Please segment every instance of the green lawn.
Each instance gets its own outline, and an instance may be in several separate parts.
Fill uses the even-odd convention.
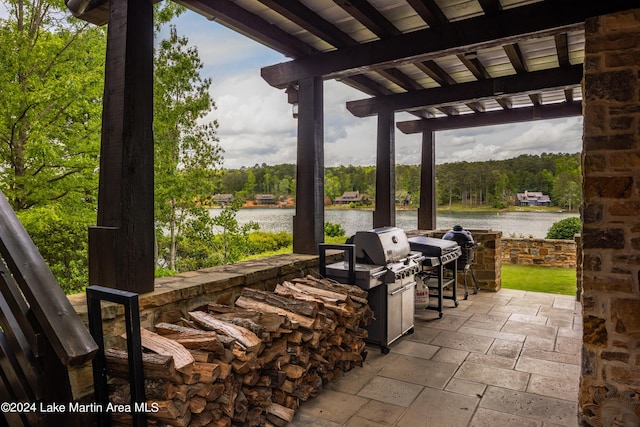
[[[502,287],[504,288],[555,294],[576,295],[576,270],[569,268],[539,267],[502,264]]]

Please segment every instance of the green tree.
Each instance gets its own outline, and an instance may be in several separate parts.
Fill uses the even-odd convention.
[[[231,264],[236,262],[249,253],[250,249],[249,233],[254,230],[259,230],[258,224],[252,221],[240,226],[236,217],[237,213],[241,206],[241,202],[235,199],[233,203],[223,208],[221,212],[211,220],[212,224],[216,227],[218,232],[210,240],[216,248],[219,259],[219,264]]]
[[[106,40],[106,30],[71,18],[62,0],[7,0],[2,3],[8,15],[0,19],[0,187],[64,290],[68,293],[82,291],[86,285],[88,276],[87,245],[87,226],[95,222],[95,210],[100,134]]]
[[[563,157],[556,160],[556,174],[553,181],[553,186],[551,194],[555,203],[559,206],[572,210],[580,205],[582,197],[581,188],[581,167],[576,157]]]
[[[158,248],[158,255],[162,254],[162,260],[167,268],[176,270],[180,237],[188,221],[192,221],[194,217],[203,217],[209,214],[198,207],[200,201],[207,199],[213,190],[213,178],[222,159],[216,132],[218,125],[216,121],[204,121],[206,115],[216,107],[209,93],[211,80],[201,78],[200,71],[203,67],[197,48],[189,46],[187,38],[178,35],[175,27],[171,25],[168,39],[161,41],[156,54],[154,131],[155,145],[155,211],[157,233],[162,234],[166,230],[169,236],[168,249]],[[158,238],[159,243],[165,240]]]
[[[63,1],[45,0],[10,0],[3,2],[9,13],[7,19],[0,19],[0,136],[0,187],[16,212],[55,201],[72,204],[81,199],[92,200],[97,186],[96,166],[99,153],[104,60],[106,45],[105,29],[70,19]]]

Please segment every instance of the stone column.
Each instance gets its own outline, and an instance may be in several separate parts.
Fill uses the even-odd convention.
[[[583,260],[582,292],[583,310],[583,356],[579,403],[584,421],[601,425],[597,418],[601,410],[616,414],[617,420],[626,425],[640,425],[638,392],[640,388],[640,126],[640,8],[590,19],[585,24],[586,47],[583,106],[584,122],[583,149],[583,223],[582,238]]]

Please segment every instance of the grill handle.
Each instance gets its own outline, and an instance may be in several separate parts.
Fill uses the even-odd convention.
[[[326,278],[326,250],[341,250],[345,252],[345,260],[348,264],[348,283],[354,285],[355,285],[355,269],[356,261],[355,244],[327,244],[321,243],[318,245],[319,251],[319,272],[322,278]]]

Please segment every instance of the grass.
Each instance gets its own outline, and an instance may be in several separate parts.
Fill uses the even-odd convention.
[[[504,264],[502,266],[502,288],[555,294],[572,295],[576,295],[576,270],[567,268],[541,267]]]

